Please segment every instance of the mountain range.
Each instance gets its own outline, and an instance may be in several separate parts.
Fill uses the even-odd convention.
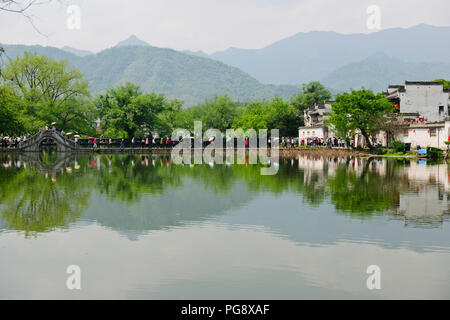
[[[188,107],[216,94],[228,94],[231,98],[241,101],[269,98],[278,95],[287,98],[299,91],[300,84],[316,80],[321,81],[334,92],[344,91],[351,88],[358,89],[362,86],[375,91],[382,91],[390,84],[399,84],[407,80],[430,80],[438,78],[450,78],[450,63],[448,59],[450,44],[447,40],[450,33],[450,27],[438,27],[426,25],[418,25],[407,29],[395,28],[367,34],[340,34],[335,32],[319,31],[297,34],[260,49],[244,49],[232,48],[224,51],[208,54],[202,51],[176,51],[171,49],[155,47],[133,35],[111,48],[94,53],[69,47],[59,48],[37,46],[3,45],[9,58],[14,57],[26,50],[34,51],[56,59],[67,59],[69,63],[82,71],[91,84],[91,89],[94,94],[128,81],[141,85],[143,90],[161,92],[172,98],[183,99]]]
[[[130,82],[140,85],[144,91],[162,93],[168,97],[183,100],[186,107],[200,103],[216,94],[220,95],[225,94],[229,95],[232,99],[243,102],[253,100],[269,99],[276,95],[287,99],[300,90],[300,86],[263,84],[239,69],[209,58],[195,56],[170,49],[153,47],[149,45],[123,44],[107,49],[95,54],[81,56],[58,48],[37,46],[11,45],[2,45],[8,58],[14,58],[26,51],[33,51],[57,60],[66,59],[70,65],[75,67],[81,71],[89,82],[92,94],[103,92],[110,87]]]
[[[383,53],[390,57],[406,62],[418,62],[449,63],[450,42],[449,41],[450,27],[438,27],[422,24],[407,29],[398,28],[385,30],[368,34],[341,34],[334,32],[317,31],[305,33],[298,33],[291,37],[281,40],[261,49],[243,49],[231,48],[227,50],[210,54],[211,58],[239,68],[253,76],[258,80],[264,83],[282,84],[297,84],[314,80],[321,80],[329,76],[331,72],[343,67],[363,60],[377,53]],[[406,69],[405,75],[409,74]]]

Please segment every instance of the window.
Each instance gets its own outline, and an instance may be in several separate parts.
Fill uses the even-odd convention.
[[[444,111],[444,106],[439,106],[439,115],[442,115]]]
[[[430,131],[430,137],[436,137],[436,128],[430,128],[429,133]]]
[[[404,136],[407,137],[408,137],[409,132],[408,129],[405,129],[403,133]]]

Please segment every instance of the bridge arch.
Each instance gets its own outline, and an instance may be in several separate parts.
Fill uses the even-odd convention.
[[[17,147],[18,150],[26,152],[40,152],[40,147],[43,141],[48,140],[48,139],[53,140],[57,147],[57,152],[72,152],[77,150],[78,148],[77,144],[73,141],[62,135],[61,133],[50,130],[41,131],[36,134],[27,140],[20,143]]]

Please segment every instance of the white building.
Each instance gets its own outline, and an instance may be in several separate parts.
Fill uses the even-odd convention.
[[[328,113],[332,110],[331,103],[333,102],[327,102],[322,104],[318,104],[304,111],[304,116],[305,126],[299,128],[299,140],[305,140],[308,138],[316,138],[325,139],[330,135],[330,131],[326,124],[326,120],[328,119]]]
[[[406,81],[405,85],[395,86],[389,86],[388,91],[388,99],[389,99],[398,103],[400,108],[400,113],[412,116],[417,115],[416,119],[427,118],[427,122],[441,122],[445,120],[445,118],[450,116],[450,97],[449,90],[444,90],[442,82],[418,82]]]
[[[397,139],[406,143],[411,143],[412,148],[419,146],[424,147],[428,146],[446,149],[445,141],[448,141],[450,136],[450,91],[444,89],[442,82],[430,82],[406,81],[404,85],[397,85],[389,86],[386,94],[388,99],[396,104],[402,119],[403,131],[397,138]]]

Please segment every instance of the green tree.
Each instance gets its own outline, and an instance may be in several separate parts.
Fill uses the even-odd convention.
[[[175,126],[193,131],[194,121],[201,121],[205,130],[212,128],[217,129],[223,132],[227,129],[231,128],[234,121],[240,112],[240,106],[238,102],[234,101],[226,95],[220,96],[216,95],[212,98],[208,99],[203,103],[181,111],[175,117]]]
[[[288,136],[290,137],[298,135],[298,129],[301,124],[296,112],[295,108],[286,101],[279,97],[274,97],[268,106],[267,123],[268,129],[279,129],[280,136]]]
[[[95,101],[94,104],[102,123],[103,130],[106,135],[118,137],[142,137],[157,132],[162,136],[168,134],[173,125],[167,121],[175,118],[176,110],[180,110],[181,106],[179,101],[169,101],[165,96],[154,93],[148,94],[143,94],[139,86],[129,83],[125,85],[108,89],[106,93],[98,96]]]
[[[314,81],[302,85],[302,91],[296,95],[292,96],[290,100],[290,104],[297,110],[298,115],[300,118],[300,124],[304,126],[304,111],[316,104],[323,103],[330,100],[332,96],[331,92],[327,89],[318,81]]]
[[[34,52],[24,52],[23,57],[18,57],[7,64],[2,73],[1,78],[2,82],[10,87],[16,96],[22,100],[20,114],[23,122],[27,130],[32,131],[36,130],[50,121],[56,121],[58,126],[66,130],[74,130],[78,129],[79,124],[83,123],[81,129],[86,127],[81,118],[88,119],[92,113],[92,109],[89,109],[89,105],[81,102],[89,97],[88,82],[84,80],[82,74],[77,70],[73,68],[69,68],[67,60],[56,61],[45,56],[40,56]]]
[[[271,101],[253,102],[248,103],[239,117],[233,122],[233,129],[241,128],[245,130],[250,129],[269,129],[267,130],[276,129],[280,130],[280,135],[285,136],[296,136],[298,132],[298,128],[300,125],[300,120],[297,116],[297,112],[293,106],[279,97],[275,97]]]
[[[21,102],[20,100],[12,91],[5,87],[0,86],[0,135],[11,135],[16,136],[25,133],[25,129],[23,123],[20,118],[19,113],[19,106]]]
[[[266,101],[260,102],[259,100],[255,102],[250,102],[244,107],[242,112],[239,117],[234,120],[232,127],[235,129],[241,128],[244,130],[253,129],[257,130],[262,129],[268,129],[268,109]]]
[[[346,137],[348,133],[355,134],[357,130],[364,136],[367,145],[371,150],[373,147],[369,139],[371,136],[377,134],[382,128],[380,119],[382,119],[391,113],[393,109],[391,104],[382,93],[375,94],[370,90],[365,90],[364,88],[360,90],[348,92],[338,95],[334,104],[327,123],[332,126],[335,131],[341,136]]]
[[[433,81],[436,82],[443,82],[444,88],[445,89],[450,89],[450,82],[449,80],[441,79],[437,79]]]

